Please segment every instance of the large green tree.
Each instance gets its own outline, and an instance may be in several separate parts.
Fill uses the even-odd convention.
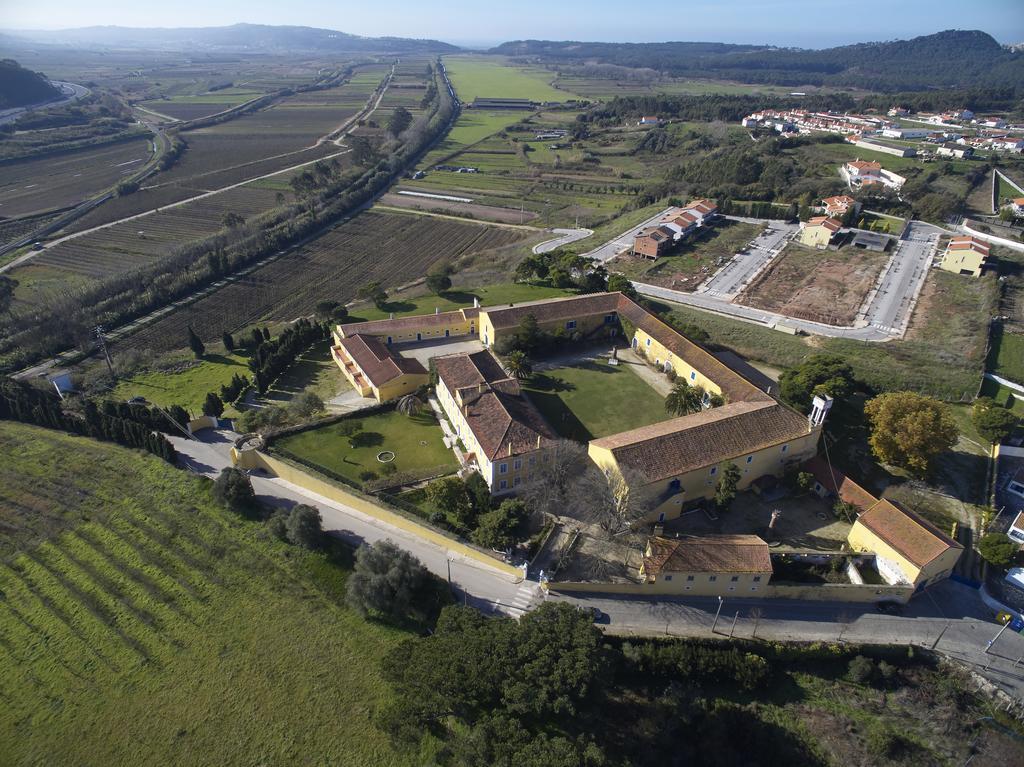
[[[999,405],[989,397],[980,397],[974,404],[972,408],[972,421],[979,434],[989,442],[995,444],[1004,441],[1014,431],[1019,419],[1009,410]]]
[[[464,481],[456,475],[435,480],[427,486],[426,495],[429,502],[439,511],[443,514],[454,527],[465,530],[473,529],[475,520],[474,509]]]
[[[725,510],[729,508],[736,497],[738,484],[741,476],[739,468],[731,460],[720,467],[719,478],[716,488],[715,497],[715,504],[719,510]]]
[[[524,502],[516,499],[505,499],[498,508],[481,514],[477,519],[476,526],[471,535],[472,542],[483,547],[499,550],[510,549],[524,533],[529,512]]]
[[[810,409],[815,394],[827,394],[838,400],[848,396],[856,387],[856,380],[852,369],[846,361],[837,355],[817,354],[809,357],[798,366],[784,372],[779,378],[780,394],[784,401],[801,410]]]
[[[683,380],[676,380],[665,400],[666,411],[672,416],[682,416],[698,412],[703,409],[704,388],[700,386],[692,386]]]
[[[370,545],[362,545],[357,552],[355,566],[346,583],[346,603],[362,615],[377,615],[398,622],[410,619],[421,620],[427,617],[430,593],[432,589],[431,576],[419,560],[388,541],[380,541]]]
[[[954,446],[959,434],[958,429],[948,406],[938,400],[912,392],[904,391],[880,394],[865,405],[865,414],[869,421],[871,432],[869,440],[873,453],[882,462],[905,468],[921,478],[927,474],[935,457]]]

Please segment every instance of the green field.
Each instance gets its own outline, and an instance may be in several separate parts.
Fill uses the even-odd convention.
[[[635,373],[627,363],[612,367],[602,360],[536,373],[524,386],[530,398],[552,427],[563,437],[581,442],[629,430],[667,419],[663,397]]]
[[[179,404],[195,416],[201,415],[201,409],[207,393],[212,392],[219,393],[220,388],[228,383],[234,375],[250,376],[247,354],[242,349],[230,354],[208,354],[202,359],[181,372],[148,371],[136,373],[127,378],[121,379],[111,393],[112,399],[127,400],[137,396],[145,397],[149,402],[165,407]]]
[[[381,476],[383,465],[376,457],[383,451],[392,451],[395,455],[393,463],[398,472],[422,475],[430,475],[459,468],[452,450],[443,445],[443,433],[432,411],[428,408],[412,418],[392,410],[347,420],[357,420],[362,426],[362,430],[355,438],[340,435],[338,422],[314,428],[277,440],[272,449],[279,449],[286,455],[316,468],[322,468],[344,477],[357,484],[363,481],[359,474],[370,470]]]
[[[0,467],[0,514],[5,530],[0,579],[0,655],[2,659],[0,729],[4,764],[135,766],[143,764],[234,765],[306,763],[377,766],[414,764],[394,751],[388,736],[372,723],[371,712],[388,694],[378,671],[381,656],[409,634],[364,621],[341,605],[345,571],[335,560],[270,540],[260,523],[244,521],[212,501],[208,481],[185,474],[155,458],[112,445],[9,422],[0,422],[5,459]]]
[[[298,356],[295,362],[278,378],[270,389],[261,399],[268,404],[284,404],[291,401],[297,394],[308,391],[313,393],[326,403],[330,399],[352,388],[331,355],[331,340],[324,340]]]
[[[1024,334],[1008,333],[999,325],[994,325],[991,335],[988,362],[988,370],[1000,376],[1024,385]]]
[[[395,296],[381,309],[371,306],[352,308],[352,316],[349,321],[363,321],[385,319],[392,313],[396,317],[435,313],[436,308],[443,312],[472,307],[474,298],[479,299],[480,305],[484,307],[502,304],[525,302],[572,295],[572,292],[558,288],[521,283],[508,283],[497,285],[461,289],[457,287],[439,296],[433,294],[413,297]]]
[[[478,97],[527,99],[540,102],[547,101],[564,101],[575,96],[552,87],[549,83],[554,77],[553,73],[538,67],[524,67],[511,64],[501,57],[486,57],[477,55],[444,56],[444,63],[460,101],[468,104]]]

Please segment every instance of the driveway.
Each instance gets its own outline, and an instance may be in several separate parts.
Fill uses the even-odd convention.
[[[532,250],[533,254],[542,254],[572,243],[590,236],[593,234],[593,230],[583,228],[569,229],[564,229],[558,228],[550,231],[560,236],[553,239],[547,240],[534,246]]]
[[[674,208],[668,207],[648,219],[639,225],[630,229],[619,236],[594,249],[583,254],[583,257],[602,262],[610,261],[624,249],[631,247],[637,234],[644,229],[659,223],[664,216]]]
[[[389,539],[403,549],[415,555],[429,569],[441,578],[447,578],[450,564],[451,579],[459,598],[482,610],[518,616],[542,600],[542,592],[538,584],[532,581],[514,582],[511,577],[476,560],[471,560],[403,530],[384,523],[353,508],[311,492],[280,478],[254,474],[250,477],[258,499],[271,506],[289,508],[297,503],[309,504],[319,509],[325,530],[355,545]],[[207,430],[198,432],[196,441],[167,435],[179,453],[179,464],[191,471],[214,479],[223,468],[231,466],[230,449],[238,435],[231,430]]]
[[[897,242],[896,249],[880,278],[865,314],[866,321],[871,325],[900,338],[905,332],[918,296],[926,279],[937,242],[942,230],[929,224],[915,221],[911,223],[903,239]]]
[[[755,239],[751,247],[734,255],[731,260],[697,288],[696,292],[729,301],[744,289],[783,249],[787,240],[799,231],[798,225],[775,221],[770,223]]]

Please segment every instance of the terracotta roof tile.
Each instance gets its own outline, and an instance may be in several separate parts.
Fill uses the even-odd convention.
[[[722,461],[735,459],[774,445],[782,444],[807,435],[809,431],[807,418],[785,407],[766,395],[767,401],[735,402],[682,417],[594,440],[591,444],[610,451],[618,464],[639,471],[651,482],[677,477],[694,470],[716,465]]]
[[[615,312],[620,293],[595,293],[584,295],[549,299],[512,305],[507,307],[497,306],[483,308],[482,312],[486,313],[495,329],[515,327],[527,316],[533,314],[540,323],[578,318],[594,314]]]
[[[878,502],[877,498],[842,472],[829,466],[820,456],[816,456],[805,462],[804,466],[824,488],[844,502],[854,505],[861,511],[865,511]]]
[[[676,539],[657,537],[649,539],[647,553],[642,561],[645,575],[657,575],[663,572],[716,573],[772,573],[768,544],[757,535],[715,535],[698,537],[685,537]]]
[[[823,226],[834,233],[841,229],[841,222],[833,218],[826,216],[811,217],[806,223],[806,227]]]
[[[918,567],[922,568],[951,548],[963,549],[962,545],[953,540],[916,514],[906,510],[883,498],[859,516],[857,521]]]
[[[444,327],[464,322],[477,317],[480,311],[476,306],[453,311],[424,315],[419,315],[363,322],[347,323],[338,326],[341,336],[348,336],[358,333],[377,336],[386,335],[393,332]]]
[[[439,378],[453,394],[460,389],[486,382],[493,382],[508,378],[499,362],[490,351],[484,350],[467,354],[458,354],[435,358],[434,363]]]
[[[340,345],[359,367],[371,384],[378,387],[385,383],[405,374],[427,374],[427,370],[416,360],[402,357],[394,352],[375,336],[357,334],[341,339]]]

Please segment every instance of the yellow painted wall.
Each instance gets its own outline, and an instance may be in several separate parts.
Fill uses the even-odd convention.
[[[384,339],[391,338],[391,343],[401,343],[445,337],[447,332],[449,336],[462,336],[476,333],[476,322],[467,318],[460,312],[444,314],[446,322],[440,325],[428,324],[428,320],[432,321],[436,315],[421,315],[424,319],[424,324],[419,327],[411,327],[398,330],[376,330],[368,327],[364,329],[356,327],[353,332],[376,336]],[[336,339],[340,337],[337,326],[335,326],[334,335]]]
[[[232,456],[239,468],[248,469],[263,469],[285,480],[340,504],[347,506],[387,524],[403,530],[460,555],[480,562],[511,576],[522,579],[522,571],[475,548],[446,536],[437,531],[347,491],[336,485],[319,478],[275,457],[256,450],[238,451],[232,448]]]
[[[744,490],[757,478],[766,474],[781,476],[789,465],[802,462],[815,455],[820,429],[815,429],[804,437],[784,444],[774,445],[758,451],[731,458],[741,472],[738,488]],[[663,513],[665,521],[678,517],[685,503],[702,498],[710,498],[714,496],[720,464],[703,467],[674,478],[668,478],[649,484],[650,493],[657,498],[668,492],[672,479],[679,479],[679,492],[668,497],[655,507],[648,517],[648,521],[658,521]],[[588,448],[589,457],[602,468],[618,467],[610,450],[596,446],[592,441]]]
[[[899,570],[907,581],[916,586],[925,583],[933,583],[948,577],[960,556],[962,549],[952,547],[923,568],[919,568],[908,560],[859,521],[854,523],[848,535],[847,541],[852,550],[859,552],[870,552],[875,554],[880,572],[887,567],[893,567]]]
[[[913,594],[913,587],[842,584],[823,584],[779,585],[769,583],[756,592],[756,597],[770,599],[797,599],[809,601],[832,601],[852,603],[869,603],[892,600],[905,603]],[[673,582],[642,583],[560,582],[551,582],[546,584],[549,591],[568,593],[599,593],[655,596],[681,594],[676,589],[677,583]],[[703,595],[740,596],[742,592],[738,591]],[[681,592],[697,596],[697,592]]]
[[[739,596],[761,595],[769,583],[770,573],[755,573],[663,572],[648,581],[647,585],[658,588],[657,593],[702,596],[732,595]]]
[[[833,233],[824,226],[806,226],[800,231],[799,240],[802,244],[821,249],[828,246]]]
[[[959,274],[963,271],[968,271],[972,277],[980,277],[982,273],[982,264],[985,258],[982,254],[971,251],[947,251],[940,262],[939,267],[944,270],[957,274]]]
[[[664,371],[666,363],[670,364],[675,371],[678,377],[692,386],[701,386],[711,394],[721,394],[722,390],[715,382],[706,377],[687,362],[672,352],[659,341],[641,329],[637,329],[634,335],[634,342],[630,342],[634,349],[642,350],[649,361],[658,364]]]
[[[618,323],[605,323],[605,314],[615,314],[615,312],[602,313],[598,314],[591,314],[581,313],[580,315],[547,322],[538,321],[538,326],[541,330],[552,333],[560,330],[569,335],[577,332],[586,335],[601,327],[618,330]],[[518,331],[518,327],[502,328],[496,331],[487,312],[480,312],[480,340],[486,345],[491,346],[500,338],[513,335]],[[576,322],[575,328],[567,328],[566,325],[571,322]]]
[[[373,394],[379,402],[386,402],[412,392],[421,386],[429,384],[429,374],[409,374],[402,375],[386,383],[381,387],[373,387]]]

